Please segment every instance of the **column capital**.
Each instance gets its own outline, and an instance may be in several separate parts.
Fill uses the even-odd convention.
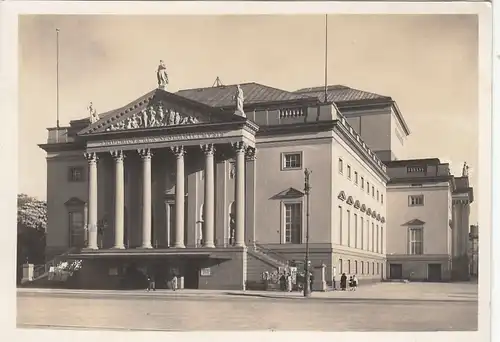
[[[173,146],[172,145],[171,150],[177,158],[180,158],[184,156],[185,155],[185,151],[184,146],[180,145],[178,146]]]
[[[110,153],[114,160],[118,162],[123,161],[123,160],[125,157],[123,150],[111,150]]]
[[[233,149],[238,153],[244,153],[248,147],[246,143],[242,141],[240,141],[232,144]]]
[[[149,159],[153,156],[152,155],[151,149],[147,148],[143,148],[145,149],[137,149],[137,151],[141,158],[145,159]]]
[[[99,158],[98,159],[97,153],[93,152],[85,152],[84,154],[84,158],[90,163],[96,163]]]
[[[215,151],[215,148],[214,144],[204,144],[200,145],[201,150],[207,155],[213,155]]]
[[[247,161],[255,161],[256,159],[256,149],[253,147],[248,147],[246,150],[246,157]]]

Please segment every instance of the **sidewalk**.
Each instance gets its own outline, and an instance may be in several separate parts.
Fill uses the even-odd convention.
[[[366,301],[392,300],[397,301],[448,301],[473,302],[477,301],[477,287],[472,284],[440,284],[418,283],[403,284],[397,283],[378,283],[358,288],[357,291],[341,291],[313,292],[309,299],[349,301],[355,300]],[[18,295],[44,295],[71,295],[89,297],[99,297],[120,298],[124,297],[143,298],[196,298],[205,299],[242,298],[297,299],[295,300],[305,299],[302,293],[296,292],[261,291],[196,290],[180,290],[176,291],[166,290],[160,290],[148,292],[144,290],[86,290],[52,289],[20,288],[17,291]]]

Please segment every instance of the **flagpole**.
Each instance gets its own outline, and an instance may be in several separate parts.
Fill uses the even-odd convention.
[[[56,27],[56,126],[59,131],[60,126],[59,117],[59,34],[60,30]]]
[[[325,76],[324,85],[324,102],[328,102],[327,94],[328,96],[328,16],[326,13],[325,18],[325,67],[324,78]]]

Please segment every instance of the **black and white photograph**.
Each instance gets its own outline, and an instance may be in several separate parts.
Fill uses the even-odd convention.
[[[491,121],[490,94],[482,94],[491,81],[487,53],[491,53],[491,21],[485,20],[489,6],[452,10],[388,13],[327,8],[306,13],[215,13],[123,13],[71,11],[18,14],[16,19],[17,135],[10,148],[17,157],[17,183],[11,181],[17,200],[17,236],[10,221],[3,228],[12,232],[16,281],[15,290],[16,330],[68,330],[185,332],[208,331],[412,332],[474,332],[491,327],[477,318],[488,320],[491,217],[490,158],[491,136],[480,128]]]

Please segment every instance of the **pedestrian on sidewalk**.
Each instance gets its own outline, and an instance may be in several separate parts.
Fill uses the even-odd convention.
[[[286,281],[287,287],[286,285],[287,292],[291,292],[292,290],[292,278],[290,273],[287,273],[286,277]]]
[[[347,283],[347,277],[345,273],[342,273],[342,275],[340,281],[340,286],[342,291],[346,291]]]
[[[352,280],[353,286],[353,291],[357,291],[356,290],[358,286],[358,277],[357,279],[356,275],[354,275]]]
[[[171,282],[173,292],[174,291],[178,290],[177,289],[178,284],[178,280],[176,275],[174,275]]]
[[[149,275],[147,276],[148,284],[147,291],[149,292],[151,290],[155,291],[156,290],[155,286],[155,282],[153,276]]]
[[[314,292],[313,291],[314,276],[311,272],[310,274],[310,293]]]

